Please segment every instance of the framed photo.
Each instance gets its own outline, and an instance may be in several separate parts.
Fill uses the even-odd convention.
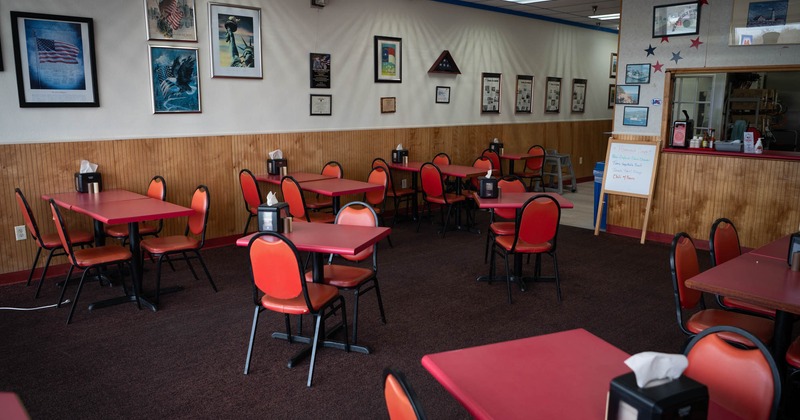
[[[153,112],[157,114],[162,113],[193,113],[201,112],[200,90],[198,72],[198,48],[163,46],[149,45],[151,87]]]
[[[324,53],[310,53],[310,88],[331,88],[331,55]]]
[[[561,78],[555,77],[547,77],[546,84],[545,109],[545,112],[550,113],[558,113],[560,109]]]
[[[743,0],[732,0],[733,8],[730,25],[729,45],[748,46],[800,44],[800,39],[797,35],[798,27],[800,27],[800,15],[797,10],[798,4],[797,0],[779,0],[765,1]]]
[[[650,79],[651,65],[648,63],[644,64],[630,64],[626,65],[625,82],[627,84],[650,84]]]
[[[195,0],[145,0],[145,20],[148,40],[169,41],[184,41],[197,42]]]
[[[211,57],[211,77],[262,78],[261,28],[261,9],[252,7],[238,6],[215,3],[209,3],[209,26]]]
[[[375,82],[394,83],[402,83],[402,39],[382,36],[374,36],[374,50]]]
[[[19,100],[20,107],[98,107],[99,103],[94,43],[93,20],[88,18],[18,12],[11,12],[12,31]]]
[[[396,97],[381,97],[381,113],[392,113],[396,112]]]
[[[577,113],[581,113],[585,111],[585,106],[587,83],[587,79],[573,79],[572,88],[571,111]]]
[[[481,98],[481,113],[500,113],[501,83],[501,73],[482,73]]]
[[[639,104],[640,85],[616,85],[616,104],[637,105]]]
[[[332,115],[332,95],[326,94],[328,95],[310,94],[310,116],[328,116]]]
[[[609,77],[612,78],[616,78],[617,76],[618,58],[618,54],[616,53],[611,53],[610,62],[609,73]]]
[[[658,38],[672,36],[695,35],[699,33],[700,8],[700,2],[689,2],[658,6],[654,6],[652,33],[652,38]]]
[[[649,107],[631,106],[625,106],[623,114],[623,125],[634,126],[640,126],[642,127],[647,126],[648,118]]]
[[[450,87],[444,86],[437,86],[436,89],[435,103],[450,104]]]
[[[532,101],[534,82],[534,77],[530,75],[517,75],[516,88],[515,111],[517,113],[532,113]]]
[[[610,109],[614,108],[614,107],[616,100],[616,86],[615,84],[611,84],[609,85],[608,94],[608,108]]]

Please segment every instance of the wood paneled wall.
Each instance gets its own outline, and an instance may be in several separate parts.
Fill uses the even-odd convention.
[[[373,157],[389,158],[391,149],[400,143],[410,150],[411,160],[429,160],[438,152],[447,152],[456,163],[469,165],[494,137],[502,138],[506,152],[525,152],[533,143],[571,155],[577,178],[591,177],[594,163],[604,159],[611,120],[437,127],[212,136],[184,138],[161,138],[80,142],[0,145],[1,190],[0,222],[0,274],[28,270],[37,249],[32,240],[15,241],[13,226],[24,224],[13,194],[15,186],[21,188],[34,210],[40,227],[48,233],[54,230],[41,194],[68,191],[74,188],[74,172],[78,171],[80,159],[98,163],[105,189],[122,188],[144,193],[150,178],[157,174],[165,178],[167,185],[167,201],[187,206],[197,184],[207,184],[212,195],[207,238],[217,238],[240,234],[246,217],[238,181],[238,171],[246,167],[257,173],[264,173],[267,152],[280,148],[288,159],[292,170],[318,172],[326,161],[335,160],[342,164],[348,179],[366,180]],[[91,221],[84,216],[64,212],[69,226],[91,229]],[[165,234],[183,233],[186,219],[170,219],[165,222]],[[272,188],[262,184],[264,194]],[[64,263],[65,259],[55,259],[54,264]],[[345,197],[345,201],[361,197]]]
[[[671,235],[683,230],[696,239],[707,241],[713,221],[721,217],[731,219],[737,227],[742,247],[756,248],[789,233],[797,231],[800,223],[800,161],[766,159],[751,157],[732,157],[701,154],[669,153],[662,152],[659,161],[648,232]],[[610,196],[608,202],[608,224],[640,230],[644,219],[646,200],[632,197]],[[652,136],[634,138],[630,140],[653,140]]]

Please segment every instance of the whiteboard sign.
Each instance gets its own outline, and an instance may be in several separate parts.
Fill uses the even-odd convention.
[[[606,192],[625,194],[637,196],[649,196],[654,172],[654,168],[658,144],[628,143],[610,141],[604,177],[604,188]]]

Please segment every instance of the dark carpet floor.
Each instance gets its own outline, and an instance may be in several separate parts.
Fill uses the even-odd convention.
[[[251,284],[246,249],[231,246],[203,251],[220,292],[214,293],[206,280],[194,281],[184,263],[177,263],[177,272],[166,270],[162,285],[184,285],[184,291],[164,296],[156,314],[129,304],[88,312],[87,303],[121,294],[121,288],[87,284],[71,325],[65,325],[68,308],[24,312],[0,310],[0,390],[17,392],[34,419],[57,418],[105,419],[114,418],[387,418],[380,379],[384,367],[392,366],[405,372],[431,419],[469,418],[465,409],[421,366],[420,359],[426,354],[582,327],[629,353],[648,351],[679,352],[685,340],[676,323],[666,244],[639,244],[638,240],[604,234],[594,237],[592,231],[562,226],[557,244],[564,302],[557,303],[554,283],[533,283],[525,293],[514,287],[514,304],[507,304],[505,283],[477,283],[475,278],[489,271],[483,260],[485,235],[449,231],[444,239],[436,235],[437,227],[424,223],[418,234],[415,223],[398,223],[392,234],[394,249],[382,242],[379,253],[380,281],[388,322],[381,325],[373,292],[362,296],[359,341],[373,347],[370,355],[323,349],[318,353],[313,388],[306,388],[308,361],[289,370],[286,360],[302,346],[272,339],[269,333],[283,329],[283,317],[266,311],[261,317],[250,375],[242,375],[253,310]],[[0,307],[29,307],[55,303],[59,290],[51,279],[44,286],[41,298],[33,300],[34,288],[19,284],[0,287]],[[154,287],[154,264],[146,263],[145,288]],[[349,314],[352,321],[352,295],[346,292]],[[486,214],[479,214],[480,227],[486,228]],[[545,258],[545,275],[553,269]]]

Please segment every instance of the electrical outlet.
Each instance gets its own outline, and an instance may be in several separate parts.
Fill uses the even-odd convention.
[[[19,225],[21,226],[15,226],[14,231],[15,229],[15,233],[16,239],[18,241],[27,239],[27,234],[26,229],[24,225]]]
[[[579,157],[579,165],[582,165],[583,163],[583,158],[581,157]]]

